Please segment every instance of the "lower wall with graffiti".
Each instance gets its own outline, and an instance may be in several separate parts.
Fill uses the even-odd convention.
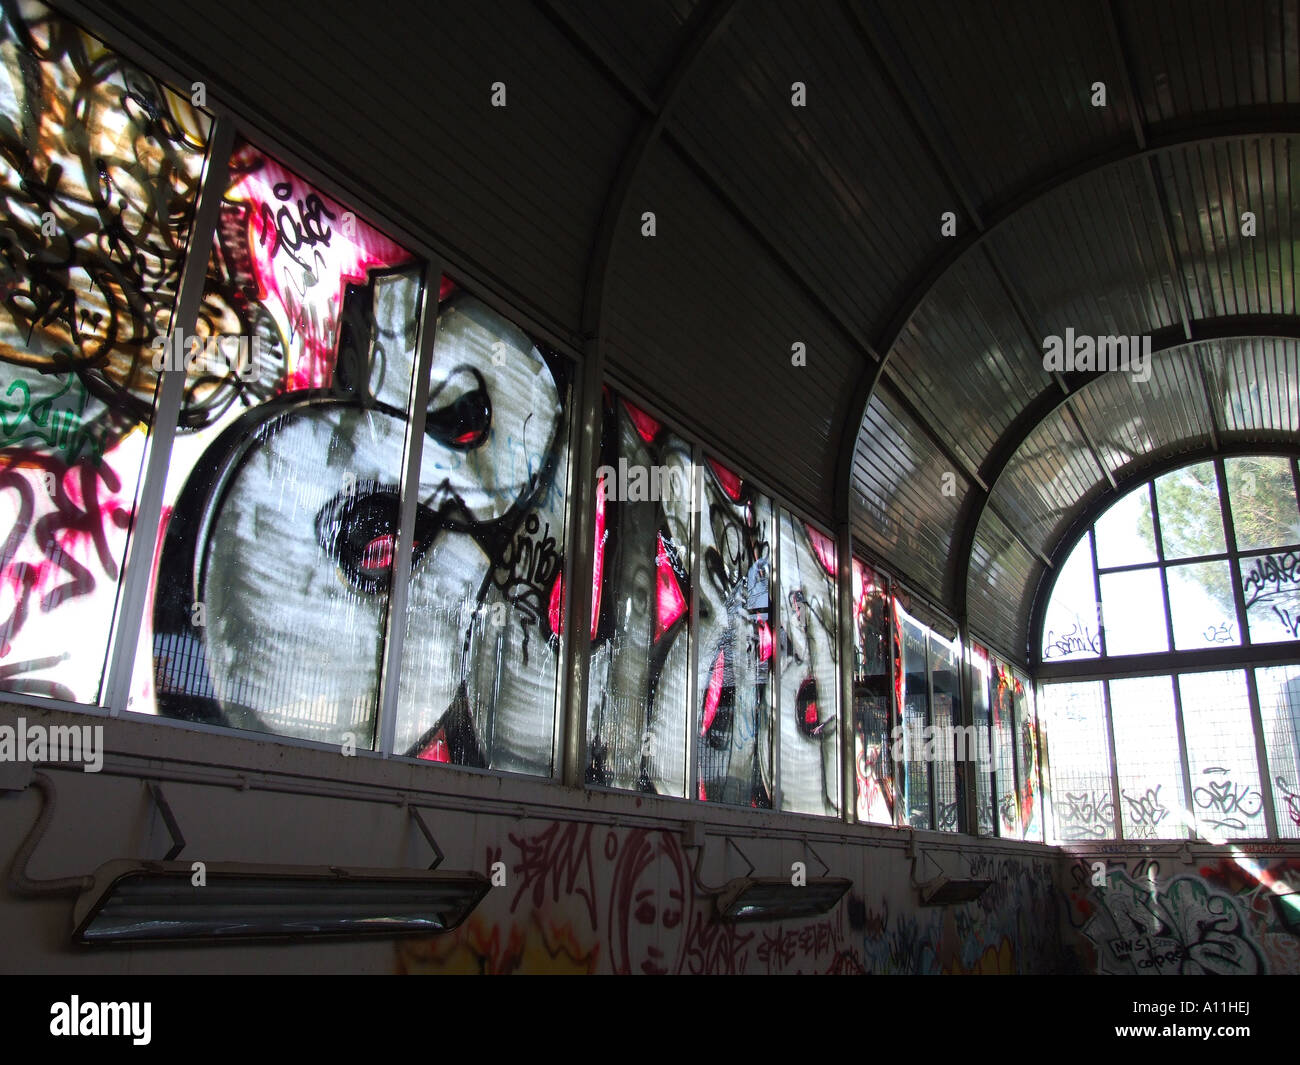
[[[910,861],[897,848],[814,843],[810,850],[794,839],[707,835],[701,865],[726,868],[727,878],[746,873],[744,857],[756,864],[755,875],[798,877],[802,862],[809,878],[821,874],[820,855],[832,875],[853,877],[855,887],[828,915],[798,920],[728,923],[716,918],[717,887],[693,873],[699,851],[683,844],[679,828],[619,828],[555,820],[521,832],[508,831],[505,847],[488,847],[483,862],[503,862],[510,888],[492,892],[469,922],[454,935],[404,943],[398,948],[399,968],[410,973],[611,972],[625,974],[730,974],[1003,973],[1057,971],[1073,961],[1062,955],[1055,913],[1054,861],[993,853],[964,856],[937,850],[931,859],[952,875],[992,879],[992,885],[978,902],[932,909],[918,907],[917,889],[910,884]]]
[[[1300,937],[1285,928],[1279,899],[1300,889],[1300,848],[1273,844],[1183,847],[1112,844],[1089,848],[1069,848],[1065,879],[1065,940],[1086,970],[1102,974],[1171,975],[1228,974],[1300,974]]]
[[[0,886],[0,971],[62,973],[138,972],[663,973],[1033,973],[1069,971],[1078,960],[1062,941],[1062,866],[1057,851],[1042,846],[843,824],[810,816],[581,789],[411,761],[362,756],[144,721],[90,717],[54,710],[0,706],[0,726],[69,725],[102,727],[102,765],[96,773],[70,762],[41,765],[47,787],[8,773],[0,777],[0,863],[12,870],[27,840],[21,875]],[[151,784],[157,786],[185,842],[176,860],[423,869],[433,860],[421,819],[445,855],[442,870],[476,870],[496,883],[466,922],[454,933],[428,938],[96,950],[72,946],[73,893],[65,878],[85,877],[112,858],[161,859],[174,843]],[[718,889],[750,871],[756,876],[811,880],[822,875],[851,878],[852,889],[829,913],[797,920],[727,923],[717,919]],[[916,884],[941,877],[992,881],[977,902],[923,908]]]

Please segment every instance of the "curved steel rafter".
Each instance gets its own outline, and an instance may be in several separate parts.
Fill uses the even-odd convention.
[[[989,211],[961,237],[955,238],[919,273],[919,280],[909,286],[896,303],[897,308],[872,347],[881,355],[879,361],[865,365],[853,394],[841,439],[835,487],[835,513],[837,520],[848,520],[851,508],[853,460],[868,404],[886,371],[898,340],[926,299],[948,273],[1004,226],[1068,187],[1115,167],[1184,148],[1226,141],[1300,136],[1300,106],[1269,106],[1222,116],[1213,116],[1194,125],[1166,124],[1148,129],[1144,145],[1130,144],[1080,160],[1044,179],[1032,182]]]
[[[1038,395],[1004,431],[982,464],[981,471],[988,490],[972,487],[965,498],[953,542],[956,571],[954,587],[955,608],[963,613],[967,610],[971,554],[978,531],[1001,477],[1026,441],[1044,421],[1104,376],[1107,370],[1063,374],[1064,390],[1053,385]],[[1167,328],[1152,334],[1152,352],[1155,357],[1209,342],[1270,337],[1300,341],[1300,316],[1248,316],[1218,318],[1191,323],[1192,338],[1186,339],[1182,325]],[[1211,428],[1207,454],[1221,453],[1214,400],[1206,391],[1205,395]],[[1047,573],[1060,559],[1060,545],[1049,554]],[[1101,498],[1117,497],[1125,482],[1116,479],[1114,487]]]
[[[601,390],[604,377],[606,296],[613,258],[637,181],[650,154],[659,141],[692,70],[725,29],[739,0],[714,0],[697,8],[684,32],[686,40],[651,105],[637,97],[646,115],[623,155],[603,206],[586,273],[582,314],[584,353],[580,417],[574,418],[572,448],[577,455],[575,470],[573,549],[566,590],[569,635],[565,653],[566,699],[562,780],[572,786],[582,786],[586,752],[586,718],[594,540],[594,511],[588,495],[594,485],[599,443]],[[572,30],[546,2],[540,3],[549,18]]]
[[[1106,492],[1079,509],[1068,530],[1051,552],[1052,569],[1044,569],[1034,587],[1028,619],[1029,663],[1033,668],[1042,665],[1037,648],[1041,647],[1051,575],[1068,556],[1084,533],[1119,499],[1132,490],[1168,472],[1209,459],[1274,454],[1294,458],[1300,455],[1300,441],[1289,445],[1280,443],[1240,442],[1224,447],[1210,445],[1166,456],[1158,461],[1138,466],[1120,477],[1114,490]],[[1180,661],[1185,664],[1188,652],[1171,651],[1133,658],[1173,663]],[[1213,649],[1210,654],[1222,653],[1226,659],[1243,654],[1243,647]],[[1125,663],[1104,659],[1112,671],[1107,676],[1120,676]],[[1278,645],[1256,645],[1266,655],[1276,650]],[[1149,666],[1137,666],[1137,672],[1145,672]],[[1080,668],[1086,670],[1092,667],[1085,661]],[[1205,660],[1207,651],[1196,652]],[[1080,663],[1071,663],[1071,668],[1079,668]]]

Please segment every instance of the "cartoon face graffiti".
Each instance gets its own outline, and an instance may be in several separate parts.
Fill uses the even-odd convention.
[[[637,829],[630,832],[621,847],[615,870],[609,911],[610,957],[614,972],[624,974],[665,975],[681,971],[688,922],[694,902],[689,867],[675,835],[669,832]]]

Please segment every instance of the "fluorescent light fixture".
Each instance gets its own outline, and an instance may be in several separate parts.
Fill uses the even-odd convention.
[[[469,872],[205,863],[203,886],[195,886],[196,870],[190,862],[116,860],[100,867],[74,907],[74,943],[100,945],[260,939],[306,939],[324,936],[392,936],[442,933],[454,929],[469,915],[491,887],[487,877]]]
[[[953,879],[942,875],[919,886],[920,906],[942,906],[973,901],[979,898],[992,884],[992,880],[962,879]]]
[[[851,887],[854,881],[844,878],[812,877],[802,886],[793,885],[789,878],[759,878],[745,877],[730,881],[722,890],[716,902],[719,918],[726,921],[761,921],[803,918],[823,914],[831,910]]]

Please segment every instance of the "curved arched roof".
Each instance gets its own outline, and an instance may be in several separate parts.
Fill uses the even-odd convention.
[[[233,0],[208,11],[163,0],[87,0],[87,15],[128,31],[152,66],[167,56],[179,84],[195,79],[391,227],[446,255],[461,276],[530,315],[532,325],[638,392],[717,452],[828,524],[848,524],[869,555],[1022,662],[1028,602],[1058,538],[1117,479],[1170,453],[1251,440],[1297,440],[1293,157],[1300,130],[1300,11],[1295,0],[1064,0],[926,0],[666,0],[464,3],[324,3],[290,19],[276,4]],[[1150,382],[1050,374],[1042,368],[1042,338],[1069,328],[1086,335],[1151,335],[1160,350]],[[509,106],[491,107],[491,85],[505,82]],[[1255,213],[1256,236],[1241,235],[1242,212]],[[656,213],[656,235],[642,236],[643,212]],[[807,366],[791,365],[793,344],[805,344]],[[944,213],[955,215],[955,236],[941,231]]]

